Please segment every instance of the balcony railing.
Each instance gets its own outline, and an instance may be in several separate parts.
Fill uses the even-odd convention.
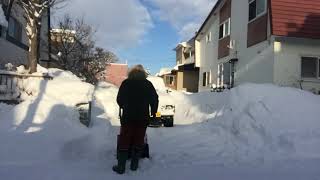
[[[196,57],[192,56],[188,58],[181,62],[182,61],[177,61],[177,65],[180,66],[184,65],[189,64],[195,63],[195,58]]]
[[[192,56],[190,57],[186,59],[185,58],[184,64],[190,64],[195,63],[195,58],[196,57]]]

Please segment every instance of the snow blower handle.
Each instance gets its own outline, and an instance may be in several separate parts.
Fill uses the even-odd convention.
[[[119,118],[121,121],[122,118],[122,114],[123,110],[119,105]]]

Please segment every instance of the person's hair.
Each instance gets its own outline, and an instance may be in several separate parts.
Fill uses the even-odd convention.
[[[128,79],[141,80],[143,80],[147,78],[147,74],[143,66],[139,64],[140,65],[136,65],[131,68],[128,73]]]

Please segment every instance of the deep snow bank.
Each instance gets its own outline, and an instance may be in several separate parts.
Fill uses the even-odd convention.
[[[176,128],[171,130],[150,130],[149,135],[154,139],[161,138],[161,145],[153,144],[159,150],[154,153],[163,155],[159,160],[165,161],[167,156],[164,152],[171,152],[170,158],[167,159],[168,163],[174,161],[181,161],[180,157],[181,149],[188,147],[191,151],[184,152],[184,155],[188,155],[200,161],[207,158],[209,162],[214,159],[216,163],[227,164],[233,164],[236,162],[259,163],[272,160],[296,158],[300,159],[314,157],[320,158],[318,151],[320,147],[320,125],[319,121],[320,113],[320,97],[311,93],[297,89],[291,88],[280,87],[268,84],[261,85],[253,84],[245,84],[236,88],[219,93],[206,92],[194,94],[187,94],[175,91],[167,93],[161,78],[151,77],[150,79],[158,91],[160,104],[172,104],[176,106],[175,120]],[[112,124],[119,125],[117,105],[115,101],[117,88],[111,85],[104,84],[105,89],[101,88],[96,92],[96,96],[99,101],[103,102],[108,117],[111,117]],[[165,147],[162,143],[167,143],[174,144],[174,146]],[[194,157],[196,153],[198,157]]]
[[[152,82],[158,83],[158,90],[160,97],[160,103],[172,103],[176,104],[175,127],[171,128],[148,129],[148,135],[152,160],[143,160],[138,174],[130,172],[125,176],[115,176],[111,169],[115,161],[116,136],[118,132],[118,127],[111,124],[118,125],[118,111],[116,103],[118,88],[107,83],[100,83],[94,90],[93,124],[92,128],[86,128],[79,123],[78,113],[74,107],[75,104],[91,99],[93,87],[77,78],[70,73],[50,68],[47,72],[56,77],[51,81],[36,81],[23,84],[28,96],[24,96],[26,101],[16,106],[0,104],[0,141],[4,144],[0,149],[0,158],[1,162],[0,175],[5,179],[54,179],[112,179],[123,178],[150,179],[161,173],[161,179],[172,177],[182,177],[187,169],[189,173],[184,179],[193,179],[197,177],[204,179],[211,179],[217,176],[217,166],[232,176],[234,172],[241,174],[234,179],[245,179],[239,169],[244,164],[249,164],[246,174],[258,173],[252,179],[259,179],[259,172],[255,170],[271,161],[270,170],[266,171],[269,179],[277,179],[273,173],[274,164],[282,168],[276,168],[287,177],[293,177],[292,173],[308,175],[309,171],[301,162],[307,162],[315,173],[320,163],[320,146],[319,117],[320,97],[307,92],[289,88],[283,88],[271,85],[265,85],[247,84],[222,93],[213,93],[209,92],[194,94],[187,94],[174,91],[166,93],[160,78],[151,78]],[[235,168],[232,172],[224,169],[227,165]],[[299,162],[294,165],[290,162]],[[314,178],[319,174],[314,173]]]
[[[82,125],[74,125],[79,124],[78,119],[79,116],[75,106],[79,103],[87,102],[91,100],[94,87],[91,85],[82,81],[71,73],[56,69],[46,69],[39,66],[38,69],[39,73],[48,73],[55,78],[52,80],[46,80],[39,78],[30,78],[21,80],[18,85],[20,90],[22,91],[21,97],[24,101],[16,106],[10,106],[2,104],[0,106],[0,111],[2,111],[0,119],[0,129],[8,131],[15,130],[20,133],[25,133],[41,131],[46,126],[53,128],[55,125],[58,130],[60,125],[62,127],[67,124],[76,128]],[[51,122],[55,124],[54,126],[49,125]],[[1,109],[7,109],[5,111]],[[66,122],[59,122],[64,121]]]
[[[212,155],[217,154],[216,161],[223,163],[232,162],[241,162],[264,161],[276,159],[320,157],[318,150],[320,147],[320,125],[319,121],[320,113],[320,97],[305,91],[296,89],[279,87],[272,85],[266,85],[246,84],[230,90],[220,93],[212,93],[208,92],[190,95],[187,95],[185,99],[179,102],[177,106],[176,120],[178,124],[186,124],[195,123],[192,128],[203,137],[207,138],[207,143],[213,144],[212,151]]]

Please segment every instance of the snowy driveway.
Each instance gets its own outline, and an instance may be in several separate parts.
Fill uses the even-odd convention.
[[[177,108],[175,119],[175,128],[149,128],[147,132],[150,146],[151,159],[141,161],[141,169],[137,172],[128,171],[124,176],[116,175],[110,168],[116,163],[115,158],[116,136],[119,130],[118,111],[115,99],[117,92],[117,88],[109,84],[102,84],[95,89],[92,116],[92,127],[86,128],[78,122],[79,115],[73,105],[87,99],[92,94],[92,86],[82,82],[74,77],[64,75],[63,78],[45,83],[45,88],[40,81],[40,92],[38,96],[26,100],[17,106],[11,106],[0,104],[0,180],[67,180],[138,179],[181,179],[185,180],[202,179],[211,179],[228,180],[237,179],[254,180],[259,179],[300,180],[320,180],[320,128],[319,117],[320,97],[309,93],[289,88],[282,88],[269,85],[245,85],[223,93],[202,93],[190,95],[174,92],[161,98],[165,101],[173,101]],[[33,92],[38,92],[31,84],[27,89]],[[74,93],[66,96],[60,94]],[[76,91],[71,89],[77,87]]]

